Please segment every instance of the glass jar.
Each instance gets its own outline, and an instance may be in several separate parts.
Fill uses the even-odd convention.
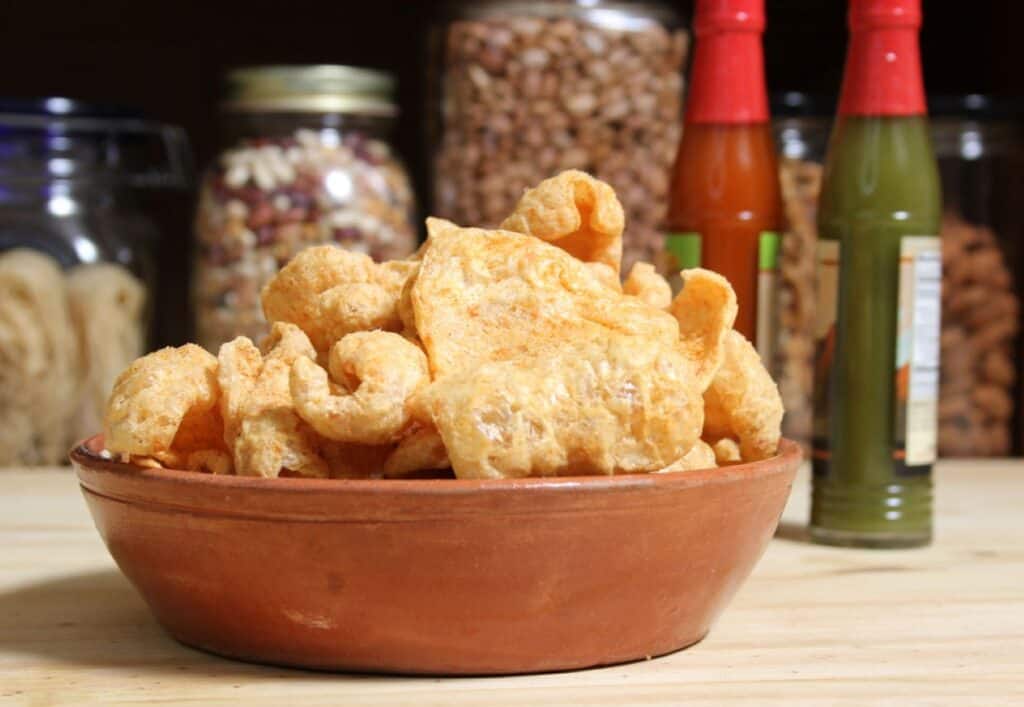
[[[70,443],[99,430],[103,407],[115,377],[135,358],[143,353],[147,336],[154,271],[152,255],[158,235],[155,227],[138,207],[117,167],[121,132],[136,119],[117,111],[78,103],[61,97],[38,101],[0,101],[0,437],[0,466],[63,463]]]
[[[626,211],[627,225],[624,241],[624,269],[637,260],[653,262],[662,250],[662,224],[668,200],[668,183],[680,133],[684,67],[689,37],[671,8],[658,2],[617,2],[602,0],[495,0],[452,4],[436,35],[432,86],[435,91],[433,213],[464,225],[496,227],[513,209],[524,190],[566,168],[580,168],[612,184]]]
[[[226,146],[202,180],[196,221],[197,247],[193,288],[197,342],[215,353],[221,343],[243,334],[258,341],[266,331],[259,295],[262,288],[297,252],[311,245],[331,243],[383,260],[407,257],[416,247],[415,201],[406,170],[389,145],[388,137],[396,111],[393,101],[394,82],[386,73],[341,66],[240,68],[227,76],[227,96],[222,108]]]
[[[811,440],[815,309],[814,304],[815,280],[815,258],[817,239],[817,204],[835,100],[796,92],[786,92],[772,96],[773,129],[779,157],[780,191],[783,200],[785,229],[779,253],[778,321],[774,368],[786,411],[783,423],[783,434],[809,448]]]
[[[1022,245],[1024,229],[1024,142],[1018,122],[1022,106],[979,95],[937,97],[930,101],[932,136],[940,170],[945,210],[942,226],[943,270],[940,401],[938,443],[941,457],[1002,456],[1020,452],[1020,330]]]

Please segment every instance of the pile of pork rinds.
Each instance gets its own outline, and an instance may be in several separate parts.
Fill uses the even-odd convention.
[[[135,361],[116,381],[103,422],[107,452],[138,464],[261,477],[295,476],[336,478],[454,476],[465,479],[683,471],[766,458],[776,453],[783,410],[778,391],[751,344],[732,329],[737,309],[736,296],[725,278],[704,269],[682,271],[683,288],[673,300],[668,283],[647,264],[637,264],[620,285],[623,210],[611,187],[581,172],[568,170],[527,192],[499,230],[466,229],[441,219],[427,219],[428,239],[411,259],[377,264],[367,256],[330,246],[308,248],[291,261],[262,292],[262,305],[272,331],[259,347],[244,336],[222,346],[216,357],[195,345],[163,349]]]

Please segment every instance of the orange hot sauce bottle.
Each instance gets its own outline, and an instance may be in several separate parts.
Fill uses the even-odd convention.
[[[765,362],[771,363],[774,338],[774,278],[782,217],[775,150],[770,127],[761,38],[765,27],[764,0],[697,0],[694,24],[696,42],[682,138],[673,171],[666,234],[667,259],[672,270],[702,266],[726,276],[738,294],[739,310],[735,328],[754,343]]]

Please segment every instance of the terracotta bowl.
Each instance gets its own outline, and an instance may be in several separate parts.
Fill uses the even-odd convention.
[[[798,445],[784,440],[777,458],[721,469],[676,474],[483,481],[447,480],[324,480],[224,477],[192,472],[142,468],[101,459],[102,438],[93,437],[71,452],[90,511],[110,553],[169,633],[183,643],[218,654],[251,661],[332,670],[435,674],[496,674],[562,670],[618,663],[668,653],[700,641],[760,558],[777,525],[801,457]]]

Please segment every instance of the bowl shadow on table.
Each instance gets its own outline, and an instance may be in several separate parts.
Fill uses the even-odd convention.
[[[809,528],[805,523],[801,523],[789,521],[780,521],[774,535],[774,539],[792,542],[807,544],[812,543]]]
[[[255,679],[274,679],[373,680],[381,677],[367,674],[329,674],[275,666],[264,666],[225,659],[183,646],[175,641],[159,626],[138,594],[120,572],[111,569],[63,576],[21,586],[0,594],[0,653],[35,655],[50,661],[93,667],[121,667],[136,675],[151,677],[166,675],[244,679],[249,685]],[[401,679],[424,680],[429,678],[407,677]]]

